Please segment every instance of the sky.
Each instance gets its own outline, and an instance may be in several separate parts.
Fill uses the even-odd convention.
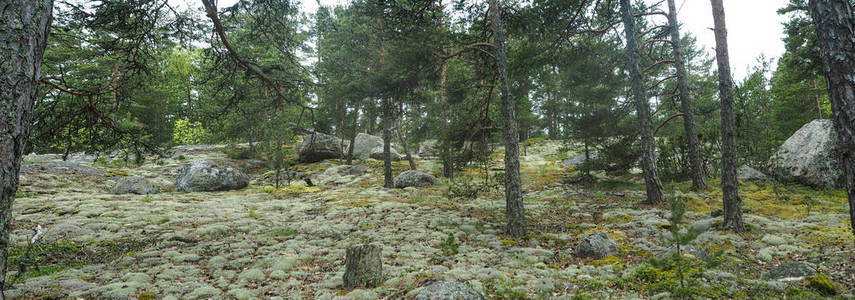
[[[749,73],[751,66],[756,65],[758,56],[763,55],[768,59],[776,59],[784,53],[784,44],[782,40],[784,35],[782,23],[786,20],[786,16],[777,15],[777,10],[785,6],[788,0],[724,0],[726,24],[728,29],[728,37],[730,62],[734,80],[738,82]],[[700,45],[713,55],[715,46],[714,35],[711,29],[713,25],[711,5],[709,0],[675,0],[678,10],[678,18],[683,25],[682,32],[689,32],[697,38]],[[321,5],[330,6],[347,4],[348,0],[302,0],[303,11],[307,13],[313,13],[317,11],[319,1]],[[219,0],[219,7],[231,6],[237,0]],[[658,0],[644,0],[650,3],[660,2]],[[667,11],[667,7],[663,2],[662,9]],[[777,64],[772,64],[773,69]]]

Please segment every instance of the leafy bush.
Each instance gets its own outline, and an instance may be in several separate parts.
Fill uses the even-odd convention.
[[[174,126],[173,135],[173,141],[177,144],[186,145],[201,144],[210,140],[210,133],[204,128],[200,122],[191,122],[187,117],[176,121]]]

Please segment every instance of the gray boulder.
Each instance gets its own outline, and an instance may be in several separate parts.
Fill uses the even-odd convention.
[[[747,165],[744,165],[737,169],[737,179],[743,181],[765,181],[769,180],[768,176],[765,174]]]
[[[456,280],[442,279],[427,280],[418,291],[414,297],[415,300],[477,300],[486,299],[485,296],[468,285],[462,282]]]
[[[379,160],[384,160],[384,150],[382,145],[371,150],[370,157],[371,158]],[[401,156],[398,151],[393,148],[390,148],[390,150],[391,160],[396,161],[401,160]]]
[[[440,182],[433,176],[429,174],[420,171],[414,170],[409,170],[401,173],[394,178],[395,187],[399,188],[414,187],[422,187],[426,186],[435,185]]]
[[[225,167],[215,166],[213,162],[208,160],[197,160],[186,164],[182,167],[178,174],[176,182],[176,190],[186,192],[218,191],[235,190],[243,188],[247,186],[250,178],[245,174],[239,171],[229,167]]]
[[[583,153],[584,154],[580,154],[568,159],[566,159],[560,163],[561,167],[567,168],[572,167],[577,167],[585,162],[586,158],[585,154]],[[591,153],[590,156],[590,160],[593,160],[597,158],[596,154]]]
[[[602,259],[610,255],[616,254],[619,252],[619,248],[616,242],[606,234],[602,232],[596,232],[582,236],[576,248],[576,256],[582,258],[589,258]]]
[[[842,162],[838,154],[840,146],[832,120],[815,120],[805,125],[790,137],[777,151],[773,156],[769,164],[769,170],[774,177],[785,181],[792,181],[818,188],[827,188],[832,189],[842,187]]]
[[[788,262],[779,265],[771,269],[767,274],[767,279],[782,281],[795,281],[803,279],[806,277],[817,275],[817,271],[803,262]]]
[[[380,147],[382,149],[384,142],[382,138],[375,136],[363,133],[359,133],[356,137],[354,141],[353,157],[357,159],[364,159],[369,158],[373,151],[376,147]]]
[[[418,153],[419,157],[424,158],[435,158],[439,156],[439,150],[438,145],[439,145],[437,140],[426,140],[419,145]]]
[[[136,176],[131,176],[129,177],[124,177],[118,180],[115,185],[110,191],[110,193],[115,194],[136,194],[140,195],[149,194],[158,194],[158,189],[151,184],[148,180],[142,177]]]
[[[336,137],[317,132],[305,137],[298,149],[298,161],[304,163],[312,163],[321,161],[325,159],[342,158],[342,153],[341,140]]]

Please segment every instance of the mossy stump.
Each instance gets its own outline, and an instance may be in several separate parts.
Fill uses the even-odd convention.
[[[346,251],[346,257],[345,262],[346,268],[343,276],[344,286],[347,289],[360,288],[371,288],[379,286],[383,281],[381,254],[381,246],[368,244],[369,245],[360,245],[349,247]]]

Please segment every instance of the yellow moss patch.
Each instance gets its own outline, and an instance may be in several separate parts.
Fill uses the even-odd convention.
[[[685,197],[687,204],[687,208],[688,210],[700,213],[704,213],[704,214],[708,213],[713,210],[708,201],[697,197],[687,196]]]
[[[626,223],[632,221],[635,217],[631,215],[623,215],[625,216],[617,217],[610,217],[603,220],[607,223],[613,224]]]
[[[276,190],[271,188],[262,190],[266,192],[271,193],[275,196],[294,196],[303,194],[308,193],[314,193],[319,192],[323,190],[323,188],[319,186],[314,186],[310,187],[308,186],[294,185],[290,185]]]
[[[121,170],[111,170],[113,169],[109,170],[108,171],[106,175],[105,173],[105,177],[122,176],[122,177],[130,175],[125,171]]]
[[[615,265],[619,265],[623,264],[623,261],[619,258],[613,255],[610,255],[602,259],[595,260],[590,262],[590,264],[596,266]]]

